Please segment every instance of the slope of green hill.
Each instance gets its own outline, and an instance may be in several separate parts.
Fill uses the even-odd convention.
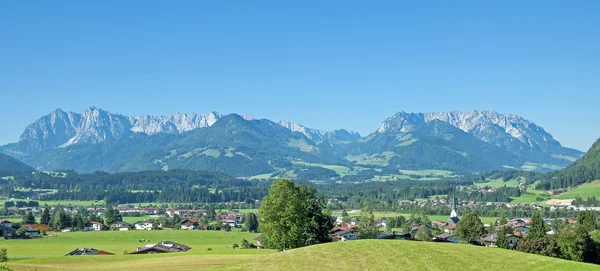
[[[271,254],[240,263],[221,266],[216,270],[514,270],[600,270],[600,266],[576,262],[496,248],[491,248],[466,245],[387,240],[359,240],[347,242],[339,242],[313,246]]]
[[[573,187],[600,179],[600,139],[598,139],[592,146],[587,153],[578,160],[566,168],[553,174],[549,174],[547,179],[539,184],[539,187],[545,189],[551,189]]]
[[[10,156],[0,153],[0,175],[12,175],[13,173],[20,172],[26,172],[30,173],[34,171],[35,171],[35,169],[28,165]]]

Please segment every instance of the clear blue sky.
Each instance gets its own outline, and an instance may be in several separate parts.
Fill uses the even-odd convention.
[[[272,1],[36,1],[0,1],[0,144],[15,142],[27,125],[56,108],[79,112],[92,105],[126,115],[171,114],[175,112],[211,112],[252,114],[260,118],[292,120],[310,127],[325,129],[345,128],[366,134],[375,130],[385,118],[401,110],[412,112],[459,110],[493,110],[521,115],[544,127],[566,146],[586,150],[600,135],[600,1],[543,1]]]

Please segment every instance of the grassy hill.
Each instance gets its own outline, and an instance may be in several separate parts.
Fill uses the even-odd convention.
[[[588,183],[583,184],[578,186],[573,189],[567,191],[559,196],[560,199],[573,199],[577,197],[579,197],[585,199],[589,197],[595,196],[596,198],[600,198],[600,180]]]
[[[495,248],[490,248],[464,245],[386,240],[358,240],[360,241],[341,242],[312,246],[264,256],[238,263],[217,267],[216,270],[515,270],[600,270],[600,266],[596,265],[575,262]]]

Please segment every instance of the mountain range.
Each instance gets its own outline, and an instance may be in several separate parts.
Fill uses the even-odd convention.
[[[517,168],[544,171],[561,168],[581,157],[582,152],[564,147],[541,127],[519,116],[488,111],[413,113],[400,112],[385,120],[377,131],[365,137],[355,132],[344,130],[327,131],[309,128],[290,121],[273,121],[234,114],[224,115],[214,112],[203,114],[175,114],[171,116],[149,116],[133,117],[116,114],[91,106],[81,114],[57,109],[28,126],[17,142],[1,146],[0,152],[10,155],[40,170],[69,169],[85,172],[99,170],[112,172],[175,168],[222,171],[237,176],[251,176],[320,165],[336,165],[359,168],[404,169],[442,169],[454,171],[482,171],[506,168]]]

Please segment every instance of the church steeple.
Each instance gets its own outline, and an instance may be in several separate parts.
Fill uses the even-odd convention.
[[[451,218],[453,217],[457,217],[456,208],[456,200],[453,194],[452,201],[452,211],[450,216]]]

